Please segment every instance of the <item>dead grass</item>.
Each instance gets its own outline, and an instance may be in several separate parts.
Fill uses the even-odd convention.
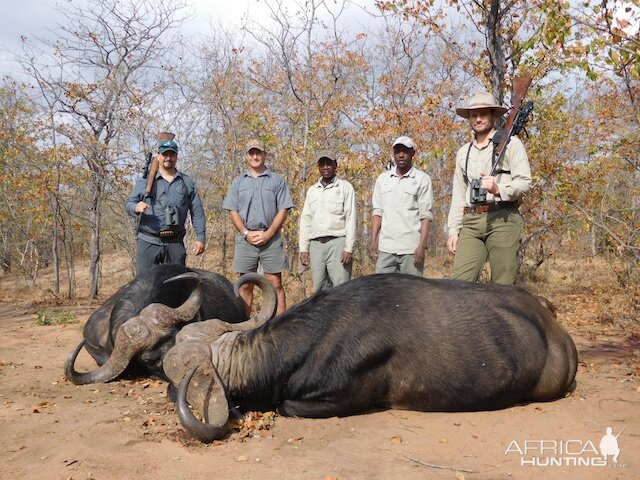
[[[533,292],[549,298],[561,312],[576,311],[575,315],[590,323],[605,324],[613,320],[640,323],[640,302],[637,289],[622,289],[618,284],[610,265],[601,258],[576,258],[564,257],[553,259],[538,270],[535,278],[528,281],[524,286]],[[53,272],[51,268],[43,270],[35,283],[17,274],[0,276],[0,302],[8,302],[17,305],[34,304],[62,309],[66,305],[79,305],[90,307],[100,304],[121,286],[132,278],[132,269],[127,254],[109,253],[104,256],[102,268],[102,280],[99,298],[91,303],[87,297],[89,279],[88,262],[79,262],[76,270],[78,299],[74,300],[66,299],[66,278],[61,281],[62,293],[57,296],[52,292]],[[283,274],[288,306],[296,304],[313,293],[309,272],[300,273],[298,262],[292,262],[290,272]],[[445,278],[451,273],[452,263],[450,257],[428,257],[425,266],[425,276],[429,278]],[[215,252],[209,251],[203,260],[193,266],[221,272],[212,265],[221,265],[221,260]],[[235,273],[228,277],[233,281]],[[192,264],[190,257],[187,264]]]

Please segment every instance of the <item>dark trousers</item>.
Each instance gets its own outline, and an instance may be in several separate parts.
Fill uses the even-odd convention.
[[[183,241],[171,242],[165,242],[161,245],[157,245],[149,243],[141,239],[137,239],[136,266],[136,276],[150,269],[153,265],[164,264],[175,264],[186,265],[186,251]]]

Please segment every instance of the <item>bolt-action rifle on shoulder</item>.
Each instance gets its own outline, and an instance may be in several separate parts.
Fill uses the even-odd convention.
[[[524,127],[533,108],[533,101],[528,101],[523,105],[523,100],[526,95],[532,79],[529,77],[519,77],[514,80],[513,88],[512,107],[504,127],[496,132],[493,137],[494,149],[492,167],[488,175],[493,176],[496,172],[496,168],[503,158],[508,144],[512,135],[518,135]],[[481,179],[473,179],[471,183],[470,203],[477,204],[486,202],[486,190],[481,188]]]
[[[143,174],[143,178],[147,178],[147,181],[144,195],[141,201],[146,202],[151,196],[151,194],[155,180],[159,167],[159,163],[158,159],[154,155],[152,150],[147,153]],[[158,144],[164,141],[169,141],[175,139],[175,134],[168,132],[161,132],[156,135],[157,142]],[[138,216],[136,223],[136,235],[138,234],[143,214],[141,212]]]

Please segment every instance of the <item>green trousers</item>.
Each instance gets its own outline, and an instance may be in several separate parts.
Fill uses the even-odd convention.
[[[516,206],[483,213],[469,213],[464,215],[462,229],[460,233],[453,266],[453,278],[474,282],[478,279],[488,258],[491,269],[491,282],[501,284],[515,284],[518,266],[517,256],[523,233],[523,220]]]

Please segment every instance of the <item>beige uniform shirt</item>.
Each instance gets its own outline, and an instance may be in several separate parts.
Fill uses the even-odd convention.
[[[376,181],[372,198],[373,214],[382,217],[378,247],[380,251],[395,254],[413,254],[420,241],[421,220],[426,218],[433,221],[433,196],[431,180],[428,174],[413,167],[404,176],[398,176],[395,169],[383,172]]]
[[[300,220],[299,231],[299,246],[300,252],[308,252],[310,240],[319,237],[328,236],[345,237],[345,251],[352,253],[355,241],[357,222],[356,197],[353,186],[345,180],[334,178],[333,182],[324,187],[320,180],[310,188],[307,192]]]
[[[470,152],[468,142],[457,151],[455,170],[453,178],[452,197],[448,220],[448,235],[458,234],[462,227],[465,206],[470,206],[470,184],[473,179],[480,178],[480,173],[489,174],[493,159],[493,144],[490,140],[488,145],[482,149],[478,148],[474,140]],[[500,193],[499,199],[487,192],[487,203],[499,201],[509,202],[518,201],[530,190],[532,182],[529,162],[524,146],[519,138],[515,136],[509,140],[502,162],[495,169],[510,171],[510,173],[495,174]],[[466,174],[469,183],[465,182],[465,168],[467,152],[469,152],[468,168]],[[496,131],[493,131],[490,136],[492,138]]]

